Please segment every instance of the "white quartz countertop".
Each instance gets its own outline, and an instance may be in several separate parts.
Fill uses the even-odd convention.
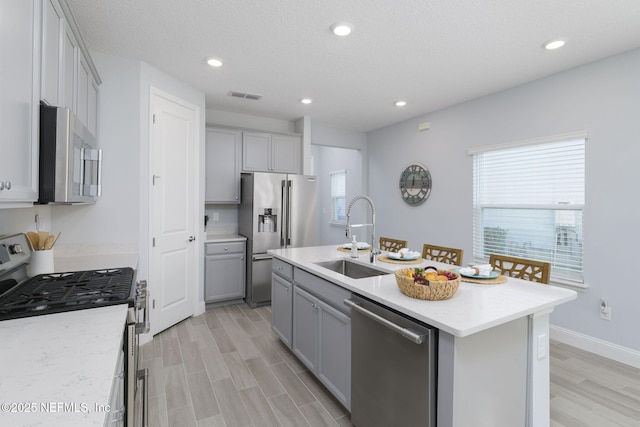
[[[451,299],[439,301],[429,301],[411,298],[401,293],[392,274],[359,279],[353,279],[319,266],[314,263],[342,258],[350,258],[350,254],[336,250],[339,245],[327,246],[268,250],[269,254],[351,291],[371,299],[458,337],[463,337],[536,313],[550,311],[556,306],[571,301],[577,297],[577,293],[569,289],[511,278],[504,284],[480,284],[461,282],[459,289]],[[424,267],[430,265],[445,269],[456,268],[451,265],[429,261],[419,264],[403,265],[386,263],[376,260],[373,266],[391,273],[397,269],[407,267]],[[371,266],[369,262],[369,253],[362,253],[355,261]]]
[[[234,234],[206,234],[205,243],[220,243],[229,242],[242,241],[246,241],[246,237],[240,235]]]
[[[16,427],[37,426],[52,426],[77,427],[103,426],[107,413],[98,406],[109,404],[109,396],[117,365],[117,360],[121,346],[128,307],[124,304],[111,306],[9,320],[0,322],[0,403],[2,407],[0,414],[0,425]]]

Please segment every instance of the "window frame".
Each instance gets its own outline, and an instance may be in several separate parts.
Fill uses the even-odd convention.
[[[493,215],[499,216],[502,209],[505,217],[513,221],[518,215],[515,210],[525,210],[523,218],[530,219],[533,224],[537,221],[544,223],[537,218],[546,215],[538,211],[553,211],[555,232],[548,232],[542,237],[548,239],[555,239],[556,244],[543,246],[533,250],[534,254],[538,249],[538,254],[546,253],[546,259],[544,255],[537,257],[528,257],[551,262],[551,282],[581,288],[587,287],[584,283],[584,250],[585,246],[584,229],[585,196],[586,190],[586,160],[587,132],[576,132],[482,147],[469,149],[468,154],[473,157],[473,204],[472,208],[473,216],[473,256],[474,262],[488,262],[488,253],[486,248],[487,229],[492,227],[499,236],[501,226],[487,227],[485,221],[485,214],[492,215],[487,210],[494,209]],[[554,203],[482,203],[480,199],[486,184],[486,174],[483,177],[478,155],[521,147],[542,147],[556,143],[566,142],[582,140],[582,166],[581,189],[582,203],[564,204],[560,202]],[[557,244],[563,236],[558,232],[566,232],[571,227],[559,223],[572,217],[577,221],[581,221],[579,225],[579,244],[576,250],[572,247],[569,255],[561,253]],[[564,269],[555,265],[559,253],[561,258],[565,257]],[[503,242],[502,250],[511,251],[510,242]],[[575,269],[572,262],[579,255],[579,269]],[[571,215],[563,213],[568,211],[578,212]],[[518,256],[517,252],[509,254],[513,256]],[[502,196],[509,194],[506,189]],[[493,192],[500,187],[492,187]],[[509,220],[504,219],[503,226]],[[552,246],[554,252],[548,252]]]
[[[329,172],[329,191],[331,207],[331,217],[329,223],[335,225],[339,225],[341,226],[346,225],[346,197],[347,177],[347,173],[346,169],[341,169]],[[339,175],[343,175],[343,195],[334,196],[334,177]],[[344,217],[341,219],[335,215],[338,208],[336,205],[340,199],[342,201],[342,205],[344,208]]]

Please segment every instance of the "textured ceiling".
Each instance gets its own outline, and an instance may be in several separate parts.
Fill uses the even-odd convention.
[[[368,131],[514,86],[605,57],[640,47],[640,0],[243,0],[67,0],[89,49],[144,61],[204,92],[207,108],[288,120],[309,116],[315,121],[339,128]],[[330,26],[339,20],[354,24],[352,36],[339,38],[330,33]],[[553,38],[565,38],[568,45],[556,51],[545,51],[541,44]],[[226,95],[231,90],[264,95],[259,101],[234,98]],[[217,56],[225,62],[223,67],[215,70],[205,64],[205,57]],[[392,104],[399,99],[407,100],[407,106],[399,108]],[[313,98],[311,106],[299,102],[304,97]]]

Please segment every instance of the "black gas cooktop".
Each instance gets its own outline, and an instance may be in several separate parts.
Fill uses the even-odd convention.
[[[0,320],[32,316],[125,303],[132,305],[135,299],[134,288],[134,272],[133,268],[122,268],[46,274],[34,277],[14,286],[0,297]]]

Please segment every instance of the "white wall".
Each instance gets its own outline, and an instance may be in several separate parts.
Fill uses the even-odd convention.
[[[51,213],[53,231],[58,230],[63,232],[60,240],[60,244],[137,244],[139,232],[139,188],[140,182],[138,174],[140,162],[140,126],[139,101],[130,96],[139,92],[140,62],[111,56],[107,61],[102,54],[93,53],[92,57],[103,81],[100,87],[98,109],[99,119],[98,140],[99,146],[103,149],[102,196],[96,204],[83,206],[51,206]]]
[[[319,122],[311,122],[311,151],[314,163],[314,173],[318,178],[318,226],[319,244],[323,245],[344,243],[351,240],[346,238],[344,227],[328,224],[331,217],[330,179],[328,174],[337,170],[346,170],[347,176],[346,201],[348,206],[350,200],[357,195],[367,194],[367,133],[330,127]],[[359,201],[352,210],[351,223],[362,223],[370,217],[370,211],[367,204]],[[354,232],[359,241],[370,241],[371,229],[359,229]]]
[[[97,134],[98,146],[103,149],[103,168],[102,173],[103,195],[95,205],[59,205],[35,206],[31,208],[0,210],[0,235],[35,230],[34,216],[37,212],[42,222],[41,229],[62,234],[55,247],[80,245],[112,245],[136,247],[138,243],[139,227],[139,202],[140,126],[139,101],[135,95],[139,92],[140,62],[114,57],[104,60],[101,54],[93,52],[92,57],[103,81],[100,90],[98,101],[99,127]]]
[[[315,174],[317,178],[318,240],[318,245],[341,244],[351,241],[345,237],[345,226],[330,224],[332,217],[330,174],[336,170],[346,170],[346,204],[355,196],[362,193],[362,157],[359,150],[344,148],[340,148],[317,145],[312,145],[312,152],[315,162]],[[358,241],[367,241],[371,231],[360,229],[353,232],[358,235]],[[364,213],[360,209],[356,215],[352,215],[352,221],[362,222],[367,212],[365,208]]]
[[[640,155],[640,127],[637,123],[640,110],[640,50],[635,50],[542,79],[528,84],[378,130],[369,133],[369,178],[370,192],[379,209],[379,223],[388,224],[392,236],[408,239],[411,247],[416,249],[426,242],[464,248],[466,262],[472,260],[472,162],[467,153],[468,148],[497,144],[582,130],[588,131],[586,154],[586,189],[584,262],[586,291],[580,292],[577,300],[557,308],[551,317],[551,324],[634,350],[640,350],[640,335],[636,332],[640,321],[640,291],[630,270],[637,262],[635,238],[640,237],[640,200],[635,184],[640,181],[640,169],[636,166]],[[420,207],[409,207],[401,201],[397,185],[401,170],[413,161],[423,162],[430,170],[434,181],[430,198]],[[607,297],[612,308],[612,321],[599,319],[599,300]],[[431,122],[431,130],[418,133],[417,124],[427,120]]]
[[[285,132],[295,132],[295,123],[292,121],[256,116],[245,114],[229,112],[211,109],[206,110],[206,123],[213,125],[221,125],[240,128],[244,128],[258,130]],[[245,100],[243,102],[253,102]]]

